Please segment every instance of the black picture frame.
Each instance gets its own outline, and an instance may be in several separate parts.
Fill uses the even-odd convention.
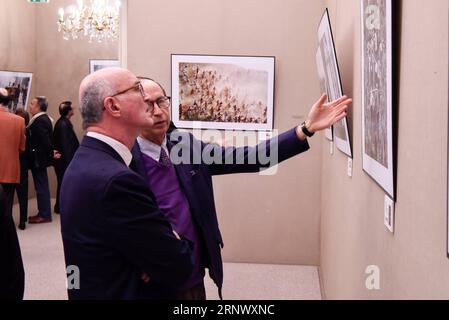
[[[386,193],[392,200],[396,200],[396,164],[396,123],[397,105],[396,82],[395,45],[393,40],[394,28],[393,20],[395,7],[392,0],[360,0],[361,6],[362,84],[362,163],[363,171],[373,179]]]
[[[343,91],[336,49],[332,29],[329,13],[329,10],[326,8],[320,21],[318,29],[318,49],[321,53],[322,63],[324,69],[328,96],[329,101],[333,101],[343,96]],[[350,133],[349,133],[347,117],[345,117],[333,126],[333,140],[336,147],[350,158],[353,158],[352,150]]]
[[[326,79],[325,71],[324,69],[322,56],[320,48],[317,48],[316,57],[317,72],[318,74],[320,86],[321,93],[326,93],[329,97],[328,90],[328,85]],[[333,141],[333,130],[332,125],[330,128],[326,128],[324,131],[324,135],[329,141]]]

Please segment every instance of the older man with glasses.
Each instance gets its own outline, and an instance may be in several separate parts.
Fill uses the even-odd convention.
[[[237,173],[255,172],[288,159],[309,149],[307,138],[340,120],[345,116],[348,106],[353,101],[345,96],[326,105],[326,95],[322,96],[313,106],[307,120],[302,124],[282,134],[275,139],[265,142],[254,148],[246,147],[238,149],[234,148],[223,148],[217,145],[206,144],[193,138],[192,134],[181,132],[169,133],[170,123],[169,111],[170,99],[161,85],[155,81],[147,78],[142,78],[143,87],[149,98],[147,102],[152,116],[152,122],[142,131],[132,152],[137,164],[137,170],[147,181],[161,210],[179,234],[193,242],[193,250],[194,270],[190,278],[179,286],[176,298],[182,300],[205,300],[206,296],[204,284],[205,268],[209,268],[209,274],[218,287],[220,297],[223,280],[223,270],[221,252],[223,241],[220,233],[214,200],[212,176]],[[259,155],[265,153],[271,155],[272,150],[276,150],[277,163],[262,163]],[[208,162],[202,157],[205,153],[212,154],[220,161]],[[170,151],[177,157],[176,161],[169,157]],[[257,159],[257,163],[251,163],[252,158]],[[199,162],[192,161],[192,158],[202,160]],[[229,157],[233,160],[230,164]]]
[[[89,75],[82,82],[80,88],[80,110],[87,133],[66,172],[61,186],[61,224],[66,263],[72,272],[68,275],[68,294],[70,299],[166,299],[175,297],[173,288],[177,288],[189,278],[192,271],[191,243],[179,237],[157,206],[153,195],[144,179],[132,170],[132,157],[131,150],[139,133],[143,128],[153,124],[148,102],[150,97],[144,92],[141,82],[130,71],[120,68],[106,68]]]

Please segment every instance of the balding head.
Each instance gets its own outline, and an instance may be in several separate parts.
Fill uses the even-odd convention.
[[[107,68],[91,74],[84,79],[80,86],[80,109],[83,119],[83,127],[95,132],[104,134],[121,142],[131,149],[141,129],[152,124],[152,120],[148,103],[149,97],[144,91],[140,82],[135,75],[126,69],[118,68]]]
[[[105,98],[112,95],[120,89],[122,83],[127,83],[135,81],[136,77],[128,70],[120,68],[105,68],[91,74],[84,78],[80,86],[79,92],[80,110],[83,120],[83,128],[86,129],[89,125],[101,123],[104,109],[104,102]]]
[[[6,107],[8,106],[10,101],[10,97],[8,91],[4,88],[0,88],[0,106]]]

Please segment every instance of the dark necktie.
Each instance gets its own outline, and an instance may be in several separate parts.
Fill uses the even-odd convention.
[[[161,151],[160,156],[159,163],[165,167],[169,167],[171,165],[171,161],[169,157],[165,151],[164,148],[161,147]]]

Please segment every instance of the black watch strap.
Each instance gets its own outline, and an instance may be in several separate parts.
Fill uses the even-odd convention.
[[[306,122],[303,122],[300,127],[301,127],[302,132],[308,137],[313,137],[314,133],[310,132],[307,128],[306,126]]]

